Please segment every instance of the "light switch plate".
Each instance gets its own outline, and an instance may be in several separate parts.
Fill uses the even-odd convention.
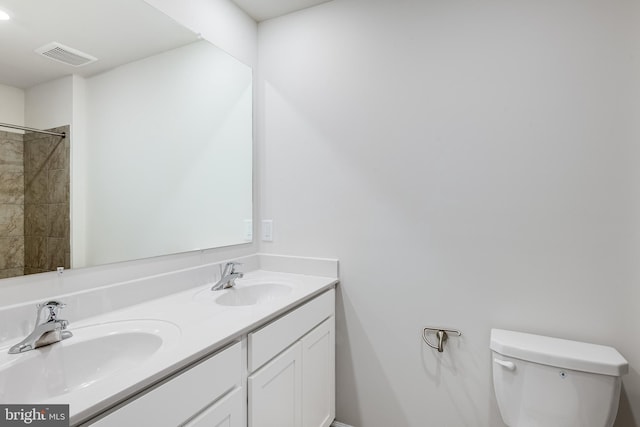
[[[244,240],[247,242],[251,242],[253,239],[253,226],[251,218],[246,220],[244,220]]]
[[[273,241],[273,221],[271,220],[262,220],[262,240],[265,241]]]

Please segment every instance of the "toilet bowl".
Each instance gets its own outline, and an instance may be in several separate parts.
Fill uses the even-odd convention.
[[[628,372],[628,363],[618,351],[610,347],[492,328],[490,344],[492,355],[494,389],[501,416],[508,427],[612,427],[617,413],[621,386],[621,376]]]

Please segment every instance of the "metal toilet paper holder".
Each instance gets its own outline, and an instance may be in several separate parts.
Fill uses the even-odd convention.
[[[459,330],[443,328],[425,327],[423,331],[422,337],[426,344],[435,349],[441,353],[444,351],[444,345],[448,338],[448,334],[453,334],[456,336],[460,336],[463,334]],[[434,344],[429,340],[428,335],[431,333],[435,333],[437,341],[437,344]]]

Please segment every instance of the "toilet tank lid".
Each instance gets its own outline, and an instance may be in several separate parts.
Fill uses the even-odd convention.
[[[546,365],[586,372],[615,376],[620,376],[628,373],[628,363],[618,351],[611,347],[562,339],[499,329],[491,329],[490,349],[499,354]]]

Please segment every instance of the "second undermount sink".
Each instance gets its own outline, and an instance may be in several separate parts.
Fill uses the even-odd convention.
[[[292,291],[291,287],[283,284],[271,283],[264,283],[247,286],[230,288],[222,292],[225,292],[214,300],[216,304],[228,306],[243,306],[254,305],[272,301],[288,295]]]
[[[108,377],[126,372],[137,367],[176,341],[180,334],[180,329],[171,323],[157,320],[133,320],[112,322],[77,328],[69,327],[74,336],[66,340],[19,354],[7,354],[8,347],[0,349],[0,402],[10,403],[39,402],[79,390]]]
[[[237,280],[237,283],[234,287],[222,290],[213,291],[208,287],[195,293],[193,299],[196,301],[209,304],[214,303],[221,306],[252,306],[271,302],[286,296],[292,292],[293,286],[286,283],[276,283],[260,281],[252,279]]]

